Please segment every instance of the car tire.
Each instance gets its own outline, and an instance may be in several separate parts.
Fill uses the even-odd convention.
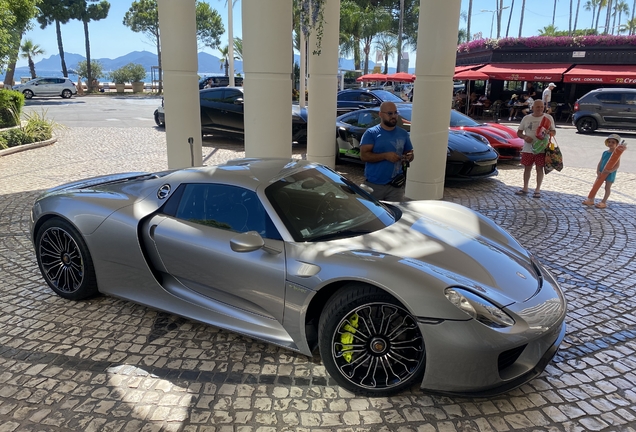
[[[70,90],[66,89],[64,89],[61,94],[61,97],[66,99],[67,98],[71,98],[72,96],[72,92]]]
[[[160,122],[159,117],[159,115],[158,110],[155,110],[154,114],[154,118],[155,122],[158,127],[165,127],[165,123]]]
[[[38,265],[45,280],[54,292],[65,299],[74,300],[79,300],[93,297],[98,294],[95,270],[90,253],[83,239],[77,230],[68,222],[60,218],[52,218],[43,223],[36,234],[35,246]]]
[[[26,100],[27,99],[31,99],[34,95],[32,91],[30,90],[25,90],[24,89],[23,94]]]
[[[576,121],[576,125],[578,132],[583,134],[588,133],[595,131],[598,127],[598,122],[594,118],[590,117],[583,117]]]
[[[357,395],[376,397],[396,394],[420,381],[424,373],[426,356],[424,342],[416,320],[394,297],[377,287],[355,282],[345,286],[329,299],[323,310],[319,322],[319,347],[323,363],[328,373],[340,386]]]

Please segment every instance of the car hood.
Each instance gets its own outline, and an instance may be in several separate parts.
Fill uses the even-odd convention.
[[[485,124],[477,126],[463,126],[451,129],[456,130],[462,130],[477,133],[497,140],[504,143],[517,144],[523,147],[523,140],[517,137],[515,132],[511,130],[508,131],[488,124]]]
[[[448,138],[448,148],[454,151],[460,152],[464,154],[477,154],[491,151],[489,150],[492,148],[470,134],[464,131],[449,131]]]
[[[292,117],[300,118],[306,122],[307,122],[308,116],[307,106],[302,108],[297,104],[292,104]]]
[[[541,285],[540,277],[530,255],[507,233],[495,225],[492,221],[473,211],[457,204],[434,201],[415,201],[400,204],[403,214],[398,222],[384,229],[362,236],[337,241],[338,245],[359,256],[362,261],[373,255],[379,261],[387,261],[395,269],[395,260],[404,265],[429,273],[434,273],[447,280],[449,285],[466,286],[487,293],[490,298],[497,297],[501,302],[510,304],[525,301],[537,293]],[[373,266],[382,266],[379,262]]]

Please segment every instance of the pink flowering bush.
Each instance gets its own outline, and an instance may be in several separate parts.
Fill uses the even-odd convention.
[[[516,38],[512,37],[499,39],[480,39],[461,44],[457,48],[458,53],[485,50],[492,50],[505,47],[524,46],[530,48],[561,47],[572,47],[607,46],[630,45],[636,45],[636,35],[621,36],[613,35],[590,35],[586,36],[536,36],[521,38]]]

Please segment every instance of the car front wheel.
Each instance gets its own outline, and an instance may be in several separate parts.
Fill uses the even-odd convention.
[[[34,95],[32,91],[30,90],[24,90],[23,94],[26,99],[31,99],[33,96]]]
[[[70,90],[66,89],[64,89],[61,94],[61,97],[64,98],[71,98],[72,94],[72,92]]]
[[[154,111],[154,118],[155,122],[158,127],[163,127],[166,125],[160,121],[158,109]]]
[[[38,231],[35,242],[36,248],[36,255],[39,267],[44,278],[50,287],[61,297],[72,300],[78,300],[88,298],[98,294],[95,271],[90,253],[84,241],[78,231],[68,222],[59,218],[54,218],[45,222]]]
[[[598,123],[594,118],[590,117],[583,117],[576,122],[576,126],[579,133],[590,133],[594,131],[598,128]]]
[[[328,301],[320,318],[319,327],[319,349],[326,369],[339,385],[355,394],[367,396],[386,396],[395,394],[411,386],[421,378],[424,372],[426,355],[424,341],[415,318],[391,295],[375,287],[359,283],[352,283],[341,290]]]

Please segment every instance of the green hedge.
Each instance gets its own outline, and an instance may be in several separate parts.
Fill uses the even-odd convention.
[[[12,127],[18,125],[24,104],[24,95],[18,91],[1,89],[0,92],[0,128]]]
[[[4,149],[21,145],[37,142],[45,141],[53,137],[53,129],[61,127],[53,121],[45,119],[45,113],[39,114],[33,113],[26,116],[27,119],[25,123],[19,127],[17,127],[0,131],[0,149]]]

